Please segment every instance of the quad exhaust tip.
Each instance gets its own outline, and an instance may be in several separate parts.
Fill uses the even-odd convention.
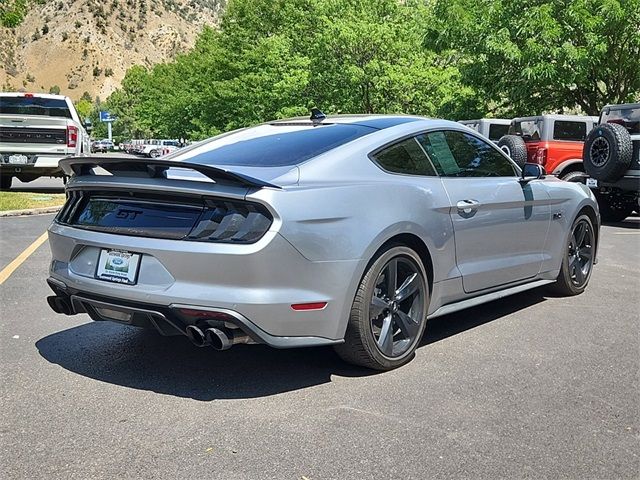
[[[251,338],[239,329],[231,329],[210,327],[203,330],[199,327],[195,325],[190,325],[185,328],[185,334],[195,346],[200,347],[210,346],[219,351],[227,350],[235,344],[244,343],[251,343]]]
[[[186,335],[193,344],[198,347],[205,347],[209,344],[202,330],[198,327],[194,325],[190,325],[186,327],[185,332]]]
[[[57,313],[62,314],[69,315],[73,315],[76,313],[73,307],[69,298],[58,296],[47,296],[47,302],[52,310]]]

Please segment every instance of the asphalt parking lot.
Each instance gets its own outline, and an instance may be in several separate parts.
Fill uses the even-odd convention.
[[[186,338],[164,338],[155,333],[113,324],[91,322],[86,315],[67,317],[51,313],[44,298],[51,293],[45,282],[50,254],[45,242],[0,285],[1,478],[99,478],[352,479],[497,478],[640,479],[640,219],[636,217],[615,226],[603,226],[599,261],[586,294],[571,298],[555,298],[538,289],[431,321],[415,359],[404,368],[381,374],[344,365],[329,349],[282,350],[240,345],[226,352],[194,348]],[[0,270],[4,268],[46,230],[52,215],[0,218]]]

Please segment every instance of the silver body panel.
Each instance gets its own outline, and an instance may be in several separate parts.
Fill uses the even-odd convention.
[[[48,232],[52,251],[51,278],[73,291],[148,305],[208,307],[237,313],[259,332],[264,343],[280,347],[335,343],[343,338],[355,293],[369,262],[386,242],[399,235],[412,235],[424,243],[432,260],[430,314],[439,314],[445,306],[486,296],[484,302],[496,298],[495,291],[516,292],[515,286],[555,279],[560,268],[569,229],[578,212],[586,206],[598,212],[592,193],[581,184],[561,182],[553,178],[535,180],[522,187],[516,176],[493,178],[449,178],[391,174],[382,170],[368,157],[371,152],[398,139],[428,131],[446,129],[472,133],[470,129],[453,122],[425,119],[385,128],[324,153],[297,166],[272,168],[234,167],[233,171],[263,179],[281,188],[250,188],[221,185],[201,178],[194,182],[189,175],[169,175],[165,178],[140,178],[84,175],[72,177],[66,188],[144,189],[167,192],[187,192],[245,199],[264,204],[275,217],[269,231],[258,242],[246,245],[208,243],[127,236],[79,229],[53,222]],[[134,286],[111,283],[93,278],[101,248],[120,249],[142,254],[138,283]],[[292,303],[328,302],[323,310],[293,311]],[[471,217],[457,207],[458,202],[470,199],[479,202]]]

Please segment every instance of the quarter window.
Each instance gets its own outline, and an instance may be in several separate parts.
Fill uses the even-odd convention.
[[[508,134],[509,129],[509,125],[495,124],[491,124],[489,127],[489,134],[488,138],[493,141],[497,141],[502,137]]]
[[[557,120],[554,123],[554,132],[553,137],[555,140],[576,141],[585,141],[587,130],[586,122],[563,121]]]
[[[377,153],[374,157],[376,162],[385,170],[394,173],[417,175],[436,176],[434,168],[415,138],[408,139],[393,145]]]
[[[469,134],[456,131],[438,131],[421,135],[417,137],[429,157],[440,175],[450,177],[510,177],[516,174],[511,162],[487,142]]]

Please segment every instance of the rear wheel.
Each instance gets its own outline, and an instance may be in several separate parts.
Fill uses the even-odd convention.
[[[580,215],[573,223],[567,242],[561,268],[556,282],[552,287],[557,293],[568,296],[578,295],[583,292],[587,285],[591,275],[596,248],[596,239],[593,225],[590,219],[587,215]]]
[[[411,360],[424,332],[429,298],[429,293],[426,272],[418,254],[410,248],[400,245],[391,247],[380,254],[370,265],[361,281],[352,306],[350,317],[345,336],[345,343],[335,347],[337,353],[344,360],[350,363],[378,370],[389,370],[400,366]]]
[[[586,184],[586,180],[589,176],[584,172],[578,171],[574,171],[563,175],[560,177],[562,180],[570,182]]]

